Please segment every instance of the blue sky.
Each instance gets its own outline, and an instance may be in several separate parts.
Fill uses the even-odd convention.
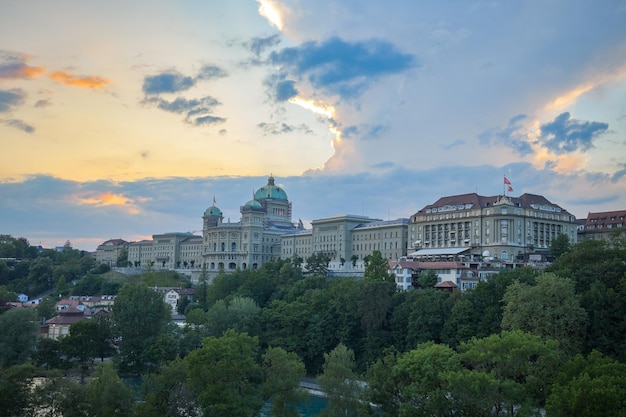
[[[160,232],[200,230],[202,213],[215,199],[228,220],[239,221],[239,209],[272,173],[293,202],[294,222],[341,214],[359,214],[382,219],[406,217],[443,196],[471,192],[487,195],[502,193],[504,174],[512,182],[513,194],[539,193],[581,218],[590,211],[626,210],[626,24],[626,4],[622,1],[466,1],[418,2],[402,0],[375,2],[234,0],[229,2],[163,1],[0,1],[0,233],[28,238],[31,243],[52,247],[70,240],[75,248],[90,250],[109,238],[139,240]]]

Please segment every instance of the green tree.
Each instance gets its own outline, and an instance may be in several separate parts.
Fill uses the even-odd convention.
[[[579,298],[575,293],[573,280],[559,277],[552,273],[545,273],[537,278],[537,284],[533,286],[516,282],[507,289],[504,298],[506,305],[503,315],[502,322],[503,329],[512,330],[521,330],[532,333],[541,337],[557,340],[562,351],[570,355],[581,352],[587,321],[587,315],[585,311],[580,305]]]
[[[326,276],[328,273],[328,267],[330,260],[328,256],[320,252],[316,252],[307,258],[305,267],[307,274],[315,276]]]
[[[505,332],[480,339],[474,338],[467,342],[463,342],[459,347],[461,361],[469,371],[487,373],[485,387],[497,387],[488,398],[493,402],[489,407],[511,416],[520,415],[543,406],[550,383],[560,363],[561,359],[555,340],[543,341],[538,336],[519,331]],[[457,388],[464,384],[456,384]]]
[[[123,381],[119,378],[111,362],[100,364],[95,371],[89,384],[86,389],[86,396],[88,407],[87,415],[95,417],[119,417],[130,416],[134,402],[133,394],[131,390],[124,385]]]
[[[116,262],[116,266],[119,267],[124,267],[128,266],[128,250],[125,246],[119,251],[118,256]]]
[[[551,255],[555,258],[559,258],[563,254],[571,250],[571,246],[570,241],[568,236],[564,234],[559,234],[550,243],[550,251]]]
[[[66,280],[65,276],[62,275],[57,281],[56,284],[56,293],[60,295],[67,295],[68,289],[67,281]]]
[[[57,315],[58,313],[56,306],[57,301],[58,303],[58,298],[51,295],[49,295],[40,299],[37,305],[36,310],[38,317],[43,320],[47,320]]]
[[[8,307],[5,307],[7,303],[17,301],[17,294],[14,292],[10,290],[5,286],[4,285],[0,285],[0,314],[5,311]],[[0,270],[2,266],[3,261],[0,261]]]
[[[69,334],[61,339],[62,350],[67,354],[69,360],[75,361],[81,371],[81,383],[84,382],[84,378],[90,366],[94,363],[94,359],[100,352],[100,346],[102,339],[99,334],[98,324],[94,321],[90,320],[88,321],[80,321],[70,325]]]
[[[367,259],[365,263],[365,267],[364,278],[367,281],[377,281],[394,282],[393,276],[388,273],[389,267],[388,260],[384,258],[379,250],[374,250],[371,254]]]
[[[39,329],[38,322],[34,311],[30,309],[21,308],[8,311],[0,315],[0,349],[0,368],[4,368],[25,363],[31,356],[35,347]]]
[[[297,355],[292,352],[288,352],[281,348],[275,348],[271,347],[263,354],[262,361],[262,367],[265,376],[262,391],[264,400],[271,399],[271,412],[273,416],[294,417],[301,416],[295,407],[307,400],[309,396],[307,392],[300,387],[300,381],[305,375],[305,368],[303,363]]]
[[[27,276],[28,284],[27,292],[29,296],[34,296],[44,292],[45,291],[53,288],[54,279],[53,276],[53,263],[51,259],[46,257],[40,257],[30,262],[28,277]]]
[[[593,417],[597,416],[610,417],[623,417],[626,413],[626,364],[618,362],[603,355],[597,351],[593,351],[586,357],[579,354],[563,366],[550,390],[550,394],[546,403],[546,410],[550,416],[561,417],[575,416],[580,417]]]
[[[432,288],[421,291],[415,291],[411,311],[409,318],[406,340],[408,346],[416,346],[420,343],[426,342],[431,340],[437,343],[442,342],[442,332],[444,325],[452,310],[454,301],[448,292],[438,290]]]
[[[65,369],[67,366],[67,362],[64,357],[65,355],[62,349],[61,343],[60,341],[44,337],[38,338],[36,350],[33,356],[33,364],[46,370],[53,369]]]
[[[42,382],[34,387],[30,406],[32,415],[43,415],[51,417],[87,417],[89,406],[86,401],[86,387],[80,385],[72,379],[68,378],[61,374],[49,374]]]
[[[417,280],[417,284],[419,288],[425,289],[429,289],[434,287],[437,283],[439,278],[436,272],[432,270],[426,271],[421,271],[418,276]]]
[[[171,309],[163,300],[162,295],[141,284],[133,283],[125,283],[120,290],[113,306],[113,316],[115,327],[120,338],[118,359],[122,370],[140,372],[143,368],[142,353],[159,334],[165,330],[171,316]]]
[[[257,338],[237,333],[233,330],[227,330],[221,338],[209,337],[204,340],[203,347],[192,352],[184,359],[187,364],[190,387],[197,397],[200,406],[204,414],[218,417],[245,416],[255,416],[261,408],[262,404],[261,394],[262,380],[262,371],[260,366],[257,362],[258,348],[259,343]]]
[[[362,390],[362,386],[359,382],[355,369],[356,365],[354,357],[354,352],[342,344],[340,344],[329,353],[324,355],[325,360],[323,368],[323,373],[318,378],[318,385],[325,394],[328,400],[328,406],[322,411],[321,415],[331,417],[338,416],[357,416]]]
[[[189,386],[188,381],[188,376],[187,361],[176,359],[163,366],[156,372],[151,373],[146,376],[142,385],[142,390],[145,394],[144,401],[137,404],[134,411],[135,417],[201,417],[202,415],[195,395]]]
[[[29,364],[13,365],[6,368],[0,366],[0,415],[4,416],[19,417],[29,417],[33,415],[30,405],[32,401],[31,389],[32,379],[35,374],[35,368]]]

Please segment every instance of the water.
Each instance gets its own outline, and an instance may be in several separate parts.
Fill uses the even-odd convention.
[[[327,405],[327,400],[322,397],[311,395],[308,403],[301,404],[298,406],[296,408],[302,417],[310,417],[317,416]],[[263,407],[259,416],[262,417],[271,417],[270,409],[271,405],[268,401]]]

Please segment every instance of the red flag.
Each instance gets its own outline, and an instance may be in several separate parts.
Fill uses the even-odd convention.
[[[511,183],[506,177],[505,175],[504,180],[504,184],[509,185],[511,185]]]
[[[513,192],[513,190],[512,186],[508,185],[508,192]]]

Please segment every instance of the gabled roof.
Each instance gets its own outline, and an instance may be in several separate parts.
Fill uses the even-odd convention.
[[[435,286],[435,288],[458,288],[458,287],[454,282],[450,281],[442,281],[444,282],[437,283]]]

